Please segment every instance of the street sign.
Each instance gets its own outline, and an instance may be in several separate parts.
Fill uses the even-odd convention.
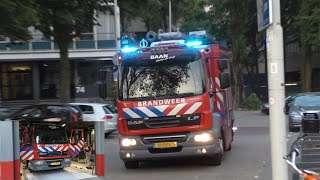
[[[258,30],[259,32],[265,29],[270,25],[272,24],[272,0],[257,0],[257,16]]]

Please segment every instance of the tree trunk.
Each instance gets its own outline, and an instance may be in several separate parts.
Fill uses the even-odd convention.
[[[311,48],[309,46],[305,46],[301,48],[302,56],[301,72],[302,88],[302,92],[310,92],[311,90],[311,78],[312,73],[311,60]]]
[[[58,43],[57,41],[60,51],[60,102],[63,103],[68,103],[70,100],[70,96],[71,78],[70,63],[68,57],[68,46],[69,42],[67,41],[59,41]]]

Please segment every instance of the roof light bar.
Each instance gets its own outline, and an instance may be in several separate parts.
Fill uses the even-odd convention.
[[[195,41],[191,41],[186,43],[187,46],[189,47],[198,46],[202,45],[202,41],[197,41],[199,40]]]
[[[135,47],[131,47],[127,45],[125,45],[121,50],[121,52],[126,53],[132,53],[138,50],[139,49]]]

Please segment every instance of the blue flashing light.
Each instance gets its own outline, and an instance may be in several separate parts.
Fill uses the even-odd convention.
[[[121,52],[126,53],[132,53],[136,51],[137,50],[139,49],[135,47],[131,47],[126,45],[127,46],[124,46],[121,50]]]
[[[189,47],[199,46],[202,45],[202,41],[191,41],[189,42],[188,42],[185,44]]]

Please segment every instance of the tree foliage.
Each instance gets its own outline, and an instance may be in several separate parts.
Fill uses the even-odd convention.
[[[168,31],[169,26],[168,22],[169,22],[168,18],[169,14],[169,0],[129,0],[131,1],[123,0],[118,0],[119,6],[121,9],[121,15],[126,15],[126,18],[135,17],[140,17],[146,25],[147,31],[151,30],[156,31],[159,29],[164,29],[162,30]],[[198,0],[171,0],[172,12],[172,24],[176,25],[177,24],[181,24],[186,25],[196,22],[191,20],[185,17],[191,17],[190,15],[193,13],[199,13],[198,7],[200,8]],[[189,20],[187,24],[184,20]],[[205,21],[205,17],[201,19]],[[197,20],[199,24],[202,22]]]
[[[312,52],[312,48],[318,49],[320,46],[320,2],[311,0],[304,0],[299,3],[299,11],[298,15],[294,18],[293,24],[297,29],[299,39],[302,59],[301,60],[301,73],[302,87],[302,91],[306,92],[311,91],[312,68],[311,64]]]
[[[37,12],[38,22],[34,27],[39,30],[49,39],[53,36],[53,41],[57,44],[60,50],[60,102],[68,102],[70,99],[70,89],[71,83],[70,76],[71,78],[70,63],[68,57],[68,47],[74,37],[81,37],[82,33],[92,31],[93,25],[98,23],[95,14],[95,10],[104,10],[107,8],[101,4],[99,0],[75,0],[71,1],[59,0],[35,0],[35,8]]]
[[[32,26],[36,20],[35,11],[33,8],[33,1],[31,0],[0,0],[0,35],[2,35],[8,37],[13,41],[17,40],[21,40],[25,41],[31,39],[31,35],[29,29],[28,31],[28,27]]]

